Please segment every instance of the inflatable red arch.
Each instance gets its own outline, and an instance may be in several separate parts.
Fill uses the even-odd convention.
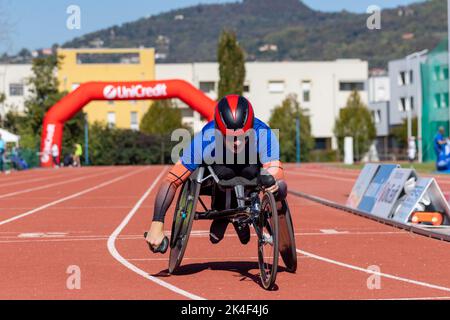
[[[213,120],[214,108],[216,102],[208,97],[202,92],[187,82],[180,80],[164,80],[160,81],[111,82],[91,82],[80,85],[78,88],[66,96],[53,106],[47,113],[44,118],[41,144],[41,167],[52,167],[51,148],[55,143],[61,151],[64,123],[69,120],[86,105],[93,100],[115,100],[119,101],[132,100],[155,100],[177,98],[184,102],[208,120]]]

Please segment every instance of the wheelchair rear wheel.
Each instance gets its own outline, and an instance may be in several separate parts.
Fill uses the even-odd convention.
[[[280,214],[279,212],[279,248],[280,254],[288,272],[295,273],[297,269],[297,259],[296,244],[294,230],[291,216],[287,200],[282,201],[282,209]]]

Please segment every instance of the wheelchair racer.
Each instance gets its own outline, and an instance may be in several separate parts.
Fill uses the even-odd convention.
[[[165,243],[164,222],[166,213],[173,201],[177,190],[199,166],[206,163],[211,166],[220,180],[228,180],[238,176],[251,180],[261,175],[271,175],[275,179],[270,179],[274,185],[267,186],[266,190],[273,193],[277,201],[278,210],[282,210],[281,202],[287,197],[287,186],[284,180],[283,168],[279,156],[279,142],[272,130],[265,123],[254,117],[254,110],[251,104],[245,97],[234,95],[229,95],[219,101],[215,111],[214,120],[206,125],[199,134],[195,136],[190,146],[183,150],[181,160],[175,164],[164,180],[159,190],[155,201],[153,222],[150,229],[145,238],[153,252],[165,252],[165,250],[158,250]],[[212,222],[210,233],[210,241],[215,244],[222,240],[229,223],[229,219],[217,219]],[[211,192],[212,198],[212,209],[221,210],[230,205],[233,200],[215,186]],[[250,230],[248,226],[242,230],[234,226],[242,244],[247,244],[250,239]],[[212,129],[215,133],[209,140],[205,138]],[[226,162],[223,158],[226,153]]]

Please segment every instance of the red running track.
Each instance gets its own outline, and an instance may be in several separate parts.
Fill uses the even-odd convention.
[[[0,177],[0,299],[450,299],[450,270],[442,267],[450,262],[450,244],[412,234],[305,200],[294,197],[289,198],[298,245],[299,267],[297,274],[290,274],[281,269],[278,276],[276,290],[268,293],[258,285],[257,249],[255,238],[246,246],[240,244],[231,227],[225,239],[218,245],[211,245],[208,238],[209,222],[196,222],[180,275],[167,277],[168,255],[152,255],[142,237],[150,222],[155,193],[167,167],[107,167],[95,168],[28,171]],[[290,189],[301,191],[336,201],[344,202],[359,172],[318,165],[306,165],[301,167],[288,166],[287,178]],[[69,266],[78,266],[81,273],[81,290],[70,290],[67,286]],[[371,270],[377,270],[380,276],[379,289],[368,289],[374,274]],[[438,180],[444,190],[450,190],[450,178],[440,176]],[[167,220],[167,230],[173,217],[170,213]]]

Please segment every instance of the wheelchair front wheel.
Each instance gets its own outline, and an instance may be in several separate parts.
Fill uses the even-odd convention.
[[[182,261],[188,242],[195,216],[197,203],[199,195],[199,189],[195,181],[187,180],[184,184],[180,193],[177,204],[174,216],[172,227],[170,246],[169,273],[173,274],[180,265]]]
[[[275,283],[277,275],[279,252],[279,225],[278,214],[275,199],[272,193],[266,192],[263,196],[261,206],[261,211],[257,227],[258,231],[258,257],[261,281],[264,289],[271,290]]]

